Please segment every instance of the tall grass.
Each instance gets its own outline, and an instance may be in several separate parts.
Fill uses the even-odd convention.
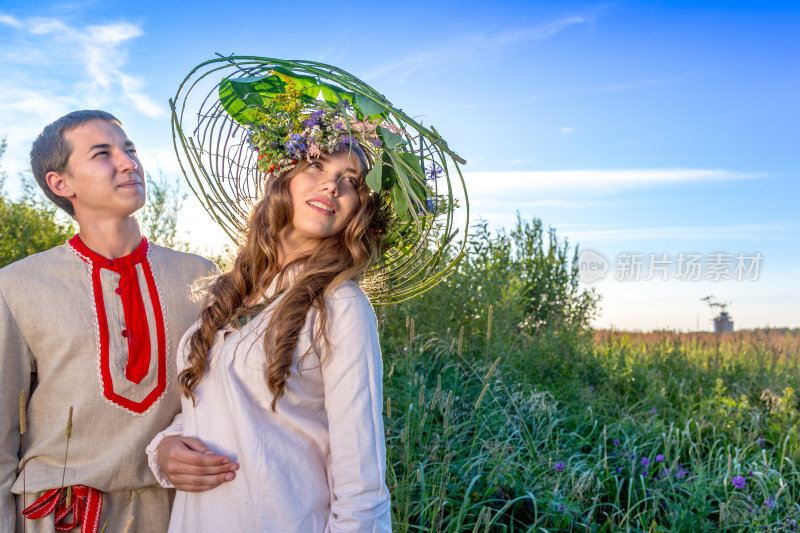
[[[396,338],[385,354],[388,479],[393,499],[395,531],[796,531],[800,513],[800,442],[798,438],[798,401],[792,385],[798,381],[799,333],[766,332],[720,336],[698,334],[597,332],[587,350],[537,351],[524,363],[521,352],[499,350],[485,340],[459,349],[459,336],[447,333],[407,336],[404,347]],[[567,369],[560,382],[539,374],[539,369]],[[567,357],[571,361],[547,361]]]

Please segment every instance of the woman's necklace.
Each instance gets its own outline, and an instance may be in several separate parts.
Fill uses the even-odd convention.
[[[241,306],[236,310],[230,320],[230,324],[234,329],[239,330],[252,321],[257,316],[273,303],[284,291],[282,290],[277,292],[270,297],[264,298],[261,302],[251,306]]]

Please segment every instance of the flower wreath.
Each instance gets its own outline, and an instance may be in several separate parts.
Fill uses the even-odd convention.
[[[464,254],[468,221],[468,201],[460,166],[466,162],[451,151],[434,128],[425,128],[399,110],[368,85],[337,67],[309,61],[287,61],[264,57],[222,56],[195,67],[182,83],[171,104],[174,144],[181,168],[191,188],[212,218],[237,242],[243,234],[253,205],[263,195],[265,180],[291,170],[302,159],[310,159],[358,142],[373,164],[365,179],[372,193],[379,195],[379,202],[387,220],[387,231],[383,238],[383,261],[369,271],[362,284],[374,303],[390,303],[405,300],[424,292],[443,278]],[[455,227],[457,215],[463,216],[463,233]]]

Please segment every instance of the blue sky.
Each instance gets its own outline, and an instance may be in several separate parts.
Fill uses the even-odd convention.
[[[710,313],[699,298],[711,294],[728,303],[737,327],[800,326],[800,197],[798,143],[800,136],[800,6],[795,2],[608,2],[507,2],[315,3],[236,2],[236,11],[208,2],[18,2],[0,1],[0,134],[8,137],[9,147],[4,163],[12,175],[10,190],[35,134],[48,122],[75,108],[104,107],[122,119],[149,169],[176,173],[166,102],[192,67],[219,52],[313,60],[334,64],[368,81],[407,113],[435,127],[464,159],[473,220],[482,217],[496,227],[510,227],[518,211],[523,218],[538,217],[582,248],[592,248],[609,261],[610,274],[594,286],[604,296],[598,327],[708,329]],[[619,281],[614,276],[618,254],[640,252],[676,259],[681,252],[701,254],[706,262],[715,252],[762,254],[758,280],[685,281],[681,280]],[[218,247],[226,241],[191,200],[182,213],[182,227],[197,248]]]

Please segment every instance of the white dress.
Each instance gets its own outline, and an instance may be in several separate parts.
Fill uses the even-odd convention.
[[[209,353],[207,372],[195,390],[197,403],[182,397],[182,415],[178,415],[172,425],[154,439],[148,449],[150,466],[162,486],[172,486],[158,467],[155,449],[163,436],[178,434],[199,438],[216,453],[226,455],[241,464],[235,479],[206,492],[192,493],[178,491],[171,516],[169,532],[364,532],[391,532],[390,502],[385,480],[385,446],[382,413],[382,366],[375,313],[362,290],[353,282],[342,283],[327,297],[329,353],[318,354],[311,345],[318,312],[312,308],[299,335],[291,376],[287,380],[284,396],[277,401],[277,413],[269,409],[273,396],[267,386],[263,338],[274,303],[240,330],[220,328]],[[185,365],[187,339],[194,327],[183,336],[178,353],[178,371]],[[308,351],[308,356],[300,363],[300,357]]]

